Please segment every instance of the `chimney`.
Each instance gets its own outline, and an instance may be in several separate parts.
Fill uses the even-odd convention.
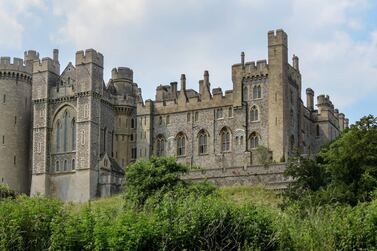
[[[294,54],[292,60],[293,64],[293,68],[297,70],[298,72],[299,70],[299,58],[295,55]]]
[[[181,74],[181,78],[180,81],[181,85],[181,89],[179,90],[184,91],[186,90],[186,79],[185,74]]]
[[[241,52],[241,62],[242,68],[245,68],[245,53],[243,52]]]
[[[311,111],[315,110],[314,109],[314,91],[312,89],[308,88],[306,89],[307,101],[307,108]]]
[[[53,60],[54,62],[58,62],[59,60],[59,50],[58,49],[54,49],[53,52]]]

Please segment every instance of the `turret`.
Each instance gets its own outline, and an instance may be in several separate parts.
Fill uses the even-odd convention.
[[[128,95],[133,96],[134,92],[132,85],[133,81],[133,72],[130,68],[124,67],[120,67],[118,68],[113,68],[112,71],[112,81],[114,84],[114,86],[118,95]]]
[[[345,128],[345,115],[343,113],[339,113],[339,127],[340,131],[343,131]]]
[[[85,51],[78,51],[76,54],[76,66],[77,78],[76,80],[78,84],[77,87],[77,92],[82,92],[93,91],[101,94],[102,89],[103,75],[103,55],[93,49],[88,49]]]
[[[306,90],[307,102],[307,108],[311,111],[315,110],[314,109],[314,92],[311,88],[307,88]]]
[[[39,53],[34,50],[29,50],[24,52],[24,59],[25,65],[29,68],[30,72],[32,72],[32,68],[34,60],[35,61],[39,61]]]

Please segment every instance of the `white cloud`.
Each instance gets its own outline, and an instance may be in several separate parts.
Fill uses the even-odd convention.
[[[20,21],[21,16],[32,16],[32,13],[30,11],[31,8],[38,8],[42,9],[46,7],[45,6],[43,0],[11,0],[13,1],[0,0],[0,34],[2,34],[0,37],[0,46],[4,48],[12,48],[10,49],[20,48],[22,44],[22,36],[25,29],[24,25]]]

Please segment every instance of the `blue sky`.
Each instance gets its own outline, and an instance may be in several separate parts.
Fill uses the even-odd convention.
[[[299,56],[304,89],[310,87],[314,89],[316,94],[328,94],[337,108],[348,116],[352,122],[367,114],[377,115],[377,2],[365,0],[285,0],[188,0],[184,1],[168,0],[69,0],[62,1],[51,0],[0,0],[0,55],[22,57],[25,50],[32,49],[39,51],[42,57],[51,56],[53,47],[60,49],[60,61],[63,68],[70,61],[74,62],[75,51],[90,48],[95,48],[105,55],[105,81],[107,82],[112,68],[118,66],[126,66],[134,69],[134,80],[142,88],[144,99],[153,98],[155,87],[159,84],[167,84],[172,81],[178,81],[181,73],[186,74],[188,88],[198,89],[198,82],[202,77],[204,70],[209,70],[212,87],[221,86],[223,90],[231,88],[231,65],[240,61],[240,52],[245,51],[247,61],[254,61],[267,58],[267,31],[274,29],[283,28],[289,35],[289,56],[295,54]]]

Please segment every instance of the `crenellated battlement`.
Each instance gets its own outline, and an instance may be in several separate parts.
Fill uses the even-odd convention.
[[[282,44],[287,46],[288,41],[288,37],[286,33],[282,29],[278,29],[276,30],[272,30],[268,32],[268,45],[271,46],[278,45],[282,45]]]
[[[115,80],[128,80],[132,82],[133,80],[133,70],[127,67],[120,67],[116,68],[113,68],[112,71],[112,79]]]
[[[0,70],[3,71],[8,71],[23,72],[29,74],[31,73],[30,67],[29,69],[24,62],[24,60],[20,58],[15,58],[11,59],[10,57],[1,57],[0,60]]]
[[[44,72],[46,71],[54,73],[58,75],[59,75],[60,66],[52,59],[48,57],[44,57],[46,58],[42,58],[42,60],[34,61],[33,64],[33,73]]]
[[[103,68],[104,63],[104,59],[102,54],[93,49],[88,49],[84,51],[81,50],[81,51],[76,52],[76,65],[93,63]]]
[[[25,63],[29,61],[32,62],[36,60],[39,60],[39,53],[37,51],[33,50],[29,50],[24,52],[24,59]]]

